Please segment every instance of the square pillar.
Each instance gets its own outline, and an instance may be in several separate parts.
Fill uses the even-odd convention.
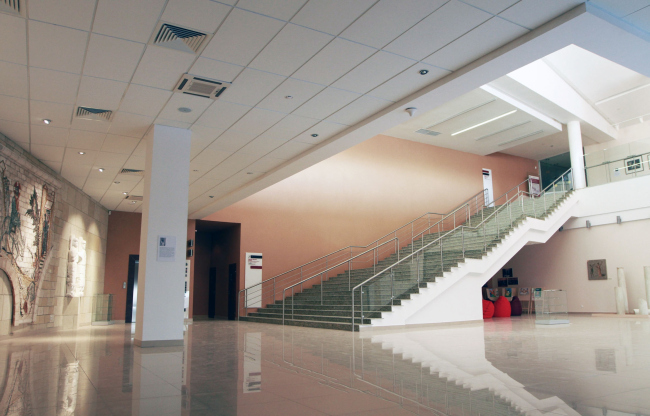
[[[155,125],[145,137],[147,147],[144,186],[137,302],[135,344],[141,347],[172,346],[183,345],[184,315],[184,290],[185,250],[187,230],[190,150],[191,130]]]

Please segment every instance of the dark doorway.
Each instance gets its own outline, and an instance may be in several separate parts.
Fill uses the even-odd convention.
[[[233,263],[228,266],[228,320],[236,320],[237,300],[237,264]]]
[[[134,323],[136,320],[137,294],[139,263],[139,255],[130,255],[129,258],[128,277],[127,282],[127,293],[125,317],[125,323]]]
[[[209,271],[208,299],[208,317],[214,320],[215,316],[215,309],[217,285],[217,272],[215,267],[211,267]]]

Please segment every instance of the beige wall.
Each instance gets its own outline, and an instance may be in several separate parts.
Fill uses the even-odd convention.
[[[618,266],[625,269],[630,308],[638,308],[638,298],[645,298],[645,289],[643,277],[643,266],[650,266],[650,261],[648,239],[650,235],[650,219],[629,222],[568,230],[556,233],[546,244],[526,246],[508,262],[505,268],[512,267],[514,276],[519,278],[519,287],[542,287],[546,289],[566,289],[570,312],[615,312],[614,288],[617,284],[616,275]],[[589,281],[587,277],[587,260],[606,259],[608,280],[598,281]]]
[[[263,280],[269,278],[340,248],[350,245],[365,245],[386,233],[429,211],[447,212],[483,188],[481,168],[490,168],[493,172],[494,196],[500,195],[527,178],[528,174],[537,175],[537,161],[497,153],[489,156],[480,156],[400,139],[380,135],[330,158],[218,212],[204,219],[241,224],[241,247],[240,264],[245,264],[245,252],[261,252],[264,256]],[[240,272],[239,279],[241,288],[244,274]]]

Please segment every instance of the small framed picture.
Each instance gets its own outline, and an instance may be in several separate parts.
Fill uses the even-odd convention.
[[[625,170],[626,174],[632,174],[638,172],[640,172],[644,170],[644,168],[641,156],[634,156],[636,157],[632,157],[625,160]]]

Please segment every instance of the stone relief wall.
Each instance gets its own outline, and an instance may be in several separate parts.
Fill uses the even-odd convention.
[[[92,297],[103,292],[104,267],[108,214],[106,209],[0,133],[0,267],[8,276],[13,292],[12,329],[42,329],[50,327],[74,328],[78,326],[90,324],[91,316]],[[73,269],[75,282],[72,296],[67,293],[69,270],[69,255],[72,246],[75,261]],[[79,252],[81,245],[85,247],[83,255]],[[71,242],[74,234],[76,241]]]

